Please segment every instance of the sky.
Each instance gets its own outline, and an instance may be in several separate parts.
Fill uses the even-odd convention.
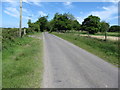
[[[99,16],[101,19],[101,21],[105,21],[109,23],[111,25],[118,25],[118,19],[120,16],[118,16],[118,3],[116,2],[76,2],[78,1],[74,2],[70,1],[66,2],[41,2],[38,0],[37,1],[37,2],[30,0],[23,0],[24,1],[23,4],[22,21],[22,27],[28,27],[27,23],[29,18],[30,20],[31,18],[32,22],[35,22],[40,16],[44,16],[48,15],[48,20],[51,20],[53,18],[55,13],[68,13],[68,12],[75,16],[75,18],[79,21],[80,25],[86,17],[87,18],[90,15]],[[2,2],[2,24],[0,24],[0,27],[4,27],[6,28],[10,27],[11,28],[15,28],[19,27],[19,2],[14,1],[10,0],[4,0],[4,2]]]

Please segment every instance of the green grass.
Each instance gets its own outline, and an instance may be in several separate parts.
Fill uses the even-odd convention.
[[[105,42],[105,41],[98,39],[91,38],[79,36],[74,35],[71,33],[67,33],[61,34],[54,32],[53,34],[58,36],[64,39],[69,41],[78,46],[96,55],[109,62],[117,66],[119,65],[118,58],[118,42],[116,41],[117,42],[109,41]]]
[[[2,89],[2,52],[0,50],[0,89]]]
[[[43,63],[42,58],[43,60],[43,41],[39,39],[33,38],[31,38],[26,36],[22,38],[18,38],[13,41],[15,42],[8,42],[8,45],[5,46],[8,47],[4,49],[2,55],[3,56],[2,63],[3,61],[2,66],[3,73],[2,80],[3,80],[2,87],[5,88],[40,88],[41,86],[42,77],[43,71]],[[40,36],[40,33],[39,34]]]

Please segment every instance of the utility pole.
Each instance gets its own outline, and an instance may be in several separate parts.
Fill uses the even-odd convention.
[[[20,18],[19,31],[19,37],[21,37],[22,27],[22,0],[20,0]]]

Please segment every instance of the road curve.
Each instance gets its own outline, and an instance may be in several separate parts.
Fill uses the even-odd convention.
[[[46,32],[43,34],[44,44],[44,66],[45,68],[43,82],[43,88],[118,88],[118,68],[117,68],[98,57],[78,47],[69,42],[62,39],[54,35],[53,35]]]

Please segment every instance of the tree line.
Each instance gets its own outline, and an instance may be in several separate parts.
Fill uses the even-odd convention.
[[[61,14],[57,13],[56,13],[53,18],[53,19],[49,21],[48,18],[48,16],[39,17],[37,21],[35,22],[31,22],[30,18],[28,21],[28,28],[27,32],[29,33],[30,32],[41,32],[45,31],[54,32],[52,31],[57,32],[66,32],[71,30],[82,31],[86,31],[90,34],[94,34],[98,32],[116,32],[120,31],[120,26],[117,25],[113,26],[110,27],[109,23],[105,22],[106,21],[101,21],[99,17],[97,16],[95,16],[91,15],[84,19],[84,20],[81,25],[77,20],[72,14],[68,13]]]

